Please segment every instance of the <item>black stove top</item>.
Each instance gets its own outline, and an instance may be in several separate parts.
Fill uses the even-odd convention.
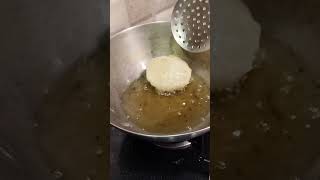
[[[111,166],[110,171],[112,180],[128,180],[126,179],[135,180],[159,180],[208,180],[209,176],[209,162],[207,161],[209,152],[209,133],[206,134],[191,141],[192,143],[191,147],[185,149],[171,150],[158,147],[149,142],[135,138],[124,133],[115,128],[111,128],[110,139],[110,160]]]

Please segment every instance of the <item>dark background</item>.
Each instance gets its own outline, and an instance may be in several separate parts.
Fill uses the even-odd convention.
[[[35,113],[41,104],[44,94],[47,94],[50,86],[69,66],[82,56],[86,56],[96,50],[102,40],[104,34],[107,30],[107,23],[109,11],[107,7],[108,2],[104,0],[57,0],[53,1],[47,0],[32,0],[28,1],[20,0],[5,0],[0,3],[0,92],[0,180],[31,179],[36,180],[53,179],[49,165],[37,145],[34,128]]]
[[[260,49],[254,57],[257,61],[256,68],[246,75],[233,92],[216,92],[213,96],[215,100],[211,110],[215,115],[211,125],[212,129],[211,144],[214,145],[212,160],[227,165],[222,168],[217,166],[211,171],[217,180],[232,179],[258,179],[263,180],[292,179],[315,180],[320,178],[319,160],[320,146],[318,138],[320,125],[318,116],[320,97],[319,85],[320,73],[320,53],[319,49],[320,45],[320,2],[315,0],[272,0],[266,1],[244,0],[254,18],[261,26]],[[241,137],[235,137],[232,133],[236,130],[241,130]],[[213,59],[213,74],[218,66],[214,66],[214,62],[220,59]],[[246,42],[242,42],[242,46],[246,46]]]

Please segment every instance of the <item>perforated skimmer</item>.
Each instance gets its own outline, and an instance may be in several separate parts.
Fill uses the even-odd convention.
[[[177,43],[184,49],[190,52],[196,53],[206,51],[210,49],[210,9],[209,0],[178,0],[176,4],[172,13],[171,20],[171,27],[172,33]]]

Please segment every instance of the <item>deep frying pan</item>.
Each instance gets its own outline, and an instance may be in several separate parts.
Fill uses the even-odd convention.
[[[175,41],[172,35],[170,27],[170,22],[153,22],[155,23],[145,24],[130,28],[111,37],[110,44],[110,103],[110,123],[114,126],[130,134],[155,142],[172,143],[185,141],[203,134],[209,131],[210,127],[210,117],[209,113],[205,118],[205,120],[190,131],[182,132],[178,132],[170,134],[159,134],[147,132],[136,126],[127,119],[126,115],[121,106],[121,97],[124,91],[129,86],[131,82],[138,78],[144,70],[149,61],[154,57],[163,56],[174,54],[181,57],[190,59],[189,65],[195,74],[200,75],[205,81],[210,88],[210,53],[208,52],[193,54],[189,54],[180,47]]]

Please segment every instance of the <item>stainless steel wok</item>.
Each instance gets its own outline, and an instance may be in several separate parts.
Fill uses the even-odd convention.
[[[136,26],[123,31],[111,37],[110,48],[110,123],[114,126],[130,134],[149,140],[156,142],[170,143],[185,141],[208,132],[210,129],[210,114],[207,115],[205,122],[200,124],[191,131],[185,132],[178,132],[174,134],[155,134],[146,132],[131,123],[127,118],[121,106],[121,96],[131,82],[139,77],[145,69],[148,62],[153,57],[174,54],[186,60],[195,73],[203,78],[210,87],[210,53],[206,52],[199,54],[192,54],[188,53],[178,46],[172,36],[169,22],[156,22],[153,23]]]

